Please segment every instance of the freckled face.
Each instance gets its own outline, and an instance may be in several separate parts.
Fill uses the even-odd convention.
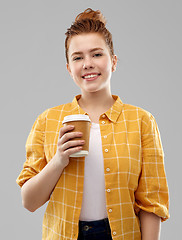
[[[108,88],[110,88],[110,80],[112,72],[114,71],[117,63],[117,58],[115,55],[111,57],[109,49],[105,42],[105,41],[101,35],[97,33],[89,33],[77,35],[72,37],[69,44],[68,54],[69,64],[67,64],[67,68],[71,76],[76,84],[80,87],[82,91],[90,92],[94,92]]]

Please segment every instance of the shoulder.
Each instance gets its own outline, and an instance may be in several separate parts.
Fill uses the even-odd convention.
[[[123,111],[126,116],[127,114],[127,116],[132,118],[133,117],[137,117],[138,120],[138,118],[141,119],[148,119],[153,118],[153,117],[152,113],[147,110],[142,108],[138,106],[133,105],[124,103],[123,106]]]
[[[137,122],[141,128],[142,132],[146,133],[152,130],[153,129],[157,129],[157,123],[155,118],[152,113],[147,110],[137,106],[129,104],[124,104],[123,107],[123,112],[125,120],[127,120],[131,123],[135,124]]]
[[[63,115],[68,115],[71,110],[71,104],[73,103],[69,102],[71,103],[67,103],[63,104],[53,107],[47,109],[40,114],[37,119],[41,121],[47,121],[49,119],[53,119],[57,120],[61,118],[59,117]]]

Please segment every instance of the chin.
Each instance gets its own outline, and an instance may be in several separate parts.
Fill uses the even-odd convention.
[[[85,92],[97,92],[102,89],[94,88],[90,88],[88,89],[84,89]]]

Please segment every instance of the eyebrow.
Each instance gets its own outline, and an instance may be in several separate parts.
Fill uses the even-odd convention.
[[[98,50],[102,50],[103,52],[103,49],[101,48],[94,48],[92,49],[88,52],[93,52]],[[71,56],[75,55],[79,55],[83,53],[84,52],[79,51],[77,52],[75,52],[71,54]]]

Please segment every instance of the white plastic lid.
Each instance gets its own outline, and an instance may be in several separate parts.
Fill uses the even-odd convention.
[[[71,115],[65,116],[63,121],[62,124],[67,123],[65,122],[78,121],[87,121],[91,122],[91,121],[88,115],[80,114],[74,114],[76,115]]]

